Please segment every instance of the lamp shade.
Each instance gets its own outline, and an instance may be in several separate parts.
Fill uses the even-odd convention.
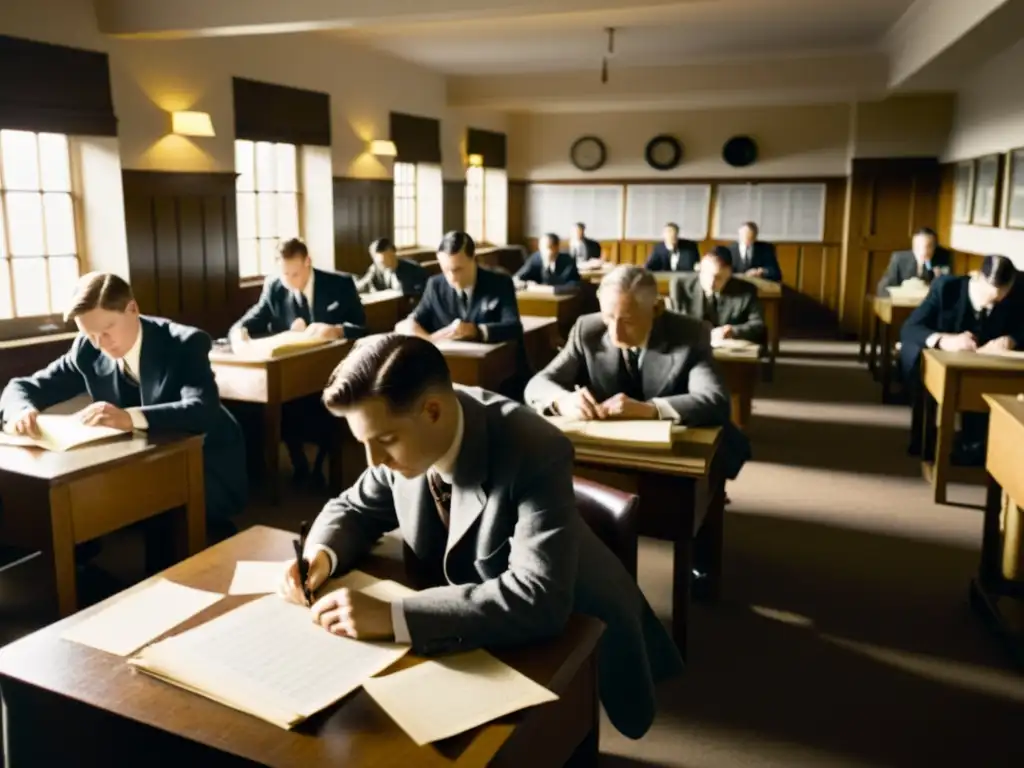
[[[172,130],[174,134],[187,136],[206,137],[214,137],[215,133],[210,113],[191,111],[177,111],[172,113]]]
[[[397,156],[397,148],[394,142],[390,140],[371,140],[369,147],[370,154],[379,157],[393,157]]]

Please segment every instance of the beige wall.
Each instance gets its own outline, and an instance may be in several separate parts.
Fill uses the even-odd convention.
[[[123,168],[186,171],[234,171],[231,76],[235,75],[331,93],[333,175],[384,178],[391,176],[391,165],[364,153],[365,141],[388,136],[388,115],[393,109],[443,119],[443,153],[446,178],[464,177],[459,148],[467,118],[481,128],[504,128],[504,116],[447,110],[444,77],[399,59],[324,35],[295,35],[160,41],[108,39],[98,33],[91,0],[15,0],[0,3],[0,33],[109,52],[113,93],[117,118]],[[218,135],[209,139],[191,139],[170,135],[168,110],[193,109],[210,112]]]

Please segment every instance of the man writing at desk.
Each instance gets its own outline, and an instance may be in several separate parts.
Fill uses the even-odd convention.
[[[421,296],[429,276],[426,270],[416,262],[399,257],[391,240],[387,238],[379,238],[370,245],[369,252],[373,263],[364,275],[356,282],[359,294],[396,289],[406,296]]]
[[[39,436],[36,419],[40,411],[88,392],[93,402],[79,413],[83,423],[158,434],[206,434],[203,448],[207,522],[210,538],[221,538],[234,532],[230,518],[242,510],[247,494],[245,443],[237,422],[221,404],[209,357],[212,342],[205,332],[166,320],[141,315],[129,284],[117,275],[95,272],[80,277],[64,319],[74,320],[80,332],[67,353],[33,376],[11,379],[0,398],[0,412],[6,428],[20,434]]]
[[[677,311],[688,316],[704,320],[712,326],[711,338],[713,345],[732,338],[762,344],[765,336],[765,325],[756,286],[746,281],[734,278],[731,255],[727,247],[717,246],[702,258],[698,274],[681,276],[673,280],[670,289],[671,304]]]
[[[690,240],[679,238],[679,228],[677,224],[669,222],[663,229],[663,242],[656,244],[645,264],[646,269],[653,272],[693,272],[699,260],[699,253],[696,243]]]
[[[330,633],[363,639],[390,639],[411,644],[415,653],[432,654],[522,644],[559,635],[573,611],[594,615],[607,624],[600,655],[600,694],[613,724],[626,735],[638,739],[651,725],[655,708],[653,684],[683,670],[675,645],[620,562],[585,524],[577,512],[572,480],[574,451],[566,436],[527,408],[483,390],[454,388],[445,360],[435,346],[417,338],[392,334],[367,340],[337,367],[324,393],[324,402],[334,415],[346,418],[352,434],[365,445],[370,466],[351,489],[327,504],[311,528],[305,552],[310,564],[307,586],[315,590],[331,575],[351,570],[383,534],[398,528],[405,542],[407,565],[425,589],[392,605],[344,588],[321,597],[312,607],[313,618]],[[296,562],[288,568],[280,590],[292,601],[304,603]]]
[[[356,339],[366,335],[365,312],[353,280],[349,275],[314,269],[305,244],[296,238],[282,243],[279,253],[279,276],[268,277],[258,302],[246,312],[231,330],[229,335],[234,349],[239,350],[251,337],[294,331],[325,340]],[[322,467],[327,454],[330,437],[329,422],[316,395],[287,402],[282,408],[282,435],[288,449],[293,469],[293,483],[299,486],[308,482],[317,487],[324,484]],[[312,475],[302,446],[305,441],[316,443],[318,450]]]
[[[550,286],[566,289],[579,287],[580,277],[575,260],[568,254],[559,252],[560,239],[557,234],[549,233],[541,237],[538,244],[538,251],[529,258],[514,276],[517,287],[529,287],[533,284]]]

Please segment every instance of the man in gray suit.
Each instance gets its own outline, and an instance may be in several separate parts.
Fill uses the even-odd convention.
[[[762,344],[765,338],[765,325],[756,286],[749,282],[734,277],[731,253],[726,246],[718,246],[702,257],[698,274],[684,275],[674,279],[670,287],[670,296],[673,308],[682,314],[707,321],[712,326],[711,339],[713,344],[726,339],[744,340]]]
[[[328,631],[345,636],[410,643],[417,654],[432,654],[525,643],[560,634],[573,611],[594,615],[607,624],[600,655],[600,694],[612,723],[625,735],[639,739],[654,721],[654,682],[682,672],[682,662],[674,643],[623,566],[584,523],[576,508],[572,481],[573,450],[568,438],[538,415],[514,402],[482,390],[454,388],[444,357],[432,343],[419,338],[390,334],[366,340],[336,369],[324,393],[324,402],[333,415],[345,417],[354,436],[365,445],[371,467],[343,494],[326,505],[310,532],[305,553],[310,566],[307,584],[313,591],[329,577],[351,569],[385,532],[400,528],[410,570],[427,589],[392,605],[343,588],[322,597],[311,607],[315,619]],[[286,573],[281,592],[298,603],[303,601],[296,563]]]
[[[600,313],[580,316],[570,333],[567,344],[549,365],[530,380],[525,391],[525,402],[539,411],[586,419],[665,419],[692,426],[725,426],[723,438],[726,475],[733,479],[750,455],[749,441],[730,421],[730,399],[712,356],[708,326],[702,321],[663,310],[658,299],[657,284],[653,274],[638,266],[622,265],[605,276],[599,288]]]
[[[903,282],[914,277],[930,284],[935,277],[950,273],[951,257],[948,250],[938,245],[936,232],[929,228],[921,228],[915,232],[912,238],[912,250],[894,251],[885,273],[880,280],[877,287],[877,296],[889,297],[888,288],[900,286]]]

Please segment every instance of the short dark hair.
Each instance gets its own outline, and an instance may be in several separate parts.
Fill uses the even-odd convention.
[[[679,229],[679,225],[673,222],[669,222],[664,225],[664,228],[670,228],[676,232],[678,235]]]
[[[983,260],[980,272],[981,277],[995,288],[1006,288],[1014,283],[1017,275],[1017,270],[1010,259],[1001,255],[986,255]]]
[[[371,254],[378,254],[387,252],[395,249],[392,240],[386,237],[375,239],[370,245],[369,250]]]
[[[929,236],[937,241],[937,236],[936,232],[932,229],[928,227],[922,227],[918,229],[913,233],[913,237],[920,236]]]
[[[585,231],[586,227],[585,223],[581,222],[576,222],[574,226],[578,228],[582,231]]]
[[[558,234],[549,232],[542,235],[541,239],[546,240],[552,244],[556,247],[560,244],[561,240],[560,236]]]
[[[732,267],[732,256],[728,247],[720,245],[717,245],[713,248],[704,254],[704,258],[709,257],[714,258],[723,266]]]
[[[391,411],[406,412],[429,389],[433,387],[452,389],[451,375],[443,355],[433,343],[419,337],[390,333],[368,338],[358,343],[356,347],[333,371],[323,392],[322,401],[326,408],[336,415],[357,404],[373,397],[381,397],[387,402]]]
[[[466,232],[453,230],[446,233],[438,247],[438,253],[443,253],[447,255],[454,255],[460,253],[464,253],[469,258],[475,258],[475,243],[472,237]]]
[[[740,229],[744,228],[748,228],[754,233],[755,237],[759,234],[759,228],[756,222],[752,221],[747,221],[740,225]]]
[[[99,272],[91,272],[80,276],[64,316],[65,322],[98,308],[110,311],[123,312],[134,299],[133,292],[128,282],[116,274]]]
[[[300,238],[292,238],[282,243],[279,248],[279,256],[284,260],[288,260],[298,257],[308,257],[308,249],[305,243]]]

